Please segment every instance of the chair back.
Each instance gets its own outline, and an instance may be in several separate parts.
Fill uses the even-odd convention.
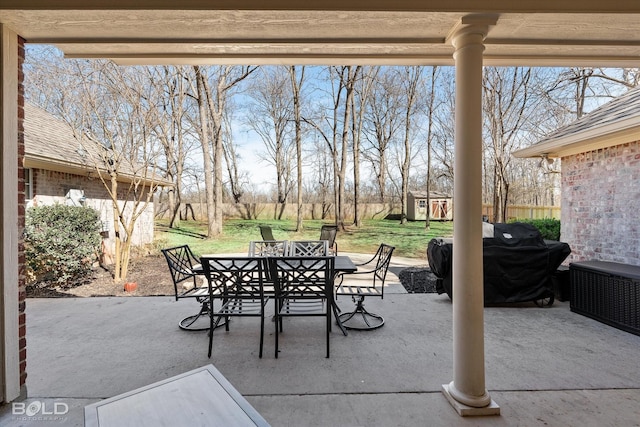
[[[275,357],[278,358],[279,348],[279,335],[283,328],[283,317],[300,316],[308,316],[325,317],[326,352],[326,357],[330,357],[330,338],[334,275],[335,271],[335,257],[267,257],[271,274],[275,281],[275,298],[276,302],[275,319],[276,323],[275,346]]]
[[[373,286],[376,287],[378,281],[382,287],[384,284],[390,263],[393,251],[394,251],[395,247],[382,243],[379,247],[374,257],[376,260],[376,266],[374,272],[374,281]]]
[[[262,240],[264,241],[251,241],[249,247],[249,251],[248,255],[251,257],[281,256],[286,256],[288,253],[288,241]]]
[[[262,240],[267,241],[272,241],[276,240],[273,235],[272,230],[270,226],[263,225],[259,225],[260,230],[262,238]]]
[[[258,257],[231,257],[205,256],[200,259],[209,288],[209,293],[211,297],[220,297],[225,298],[231,296],[236,299],[263,299],[264,295],[263,285],[265,265],[265,259]]]
[[[329,246],[327,240],[314,240],[312,241],[291,241],[289,245],[289,256],[294,257],[324,257],[329,255]]]
[[[320,235],[320,240],[324,240],[328,241],[328,246],[331,251],[333,251],[333,255],[337,254],[337,246],[336,242],[337,230],[337,225],[325,225],[327,224],[321,226]]]
[[[314,257],[289,256],[285,257],[276,257],[268,258],[269,266],[272,275],[275,279],[275,291],[277,299],[293,299],[297,300],[310,299],[327,299],[331,297],[333,290],[334,264],[335,258],[330,256]]]
[[[208,357],[212,356],[214,330],[219,326],[221,320],[225,319],[225,329],[229,332],[229,317],[260,317],[260,334],[259,357],[262,358],[264,335],[264,322],[265,306],[269,299],[264,294],[263,280],[266,262],[266,258],[258,257],[228,257],[206,256],[201,258],[201,262],[208,285],[209,296],[211,303]],[[216,309],[214,298],[220,300],[220,308]]]
[[[167,261],[174,287],[176,301],[182,293],[178,291],[178,285],[183,282],[190,279],[193,280],[193,288],[197,288],[196,276],[202,273],[193,270],[201,268],[197,258],[193,254],[188,245],[182,245],[177,247],[167,248],[161,250]]]

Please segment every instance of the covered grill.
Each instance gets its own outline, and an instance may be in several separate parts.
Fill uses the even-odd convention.
[[[548,299],[547,304],[552,304],[554,295],[552,284],[552,276],[571,251],[569,245],[565,243],[543,239],[537,228],[529,224],[519,223],[510,224],[494,224],[493,237],[483,237],[484,304],[497,303],[509,303],[533,301]],[[451,239],[433,239],[428,243],[427,256],[431,271],[439,278],[435,289],[440,293],[446,292],[451,299],[453,295],[452,280],[452,266],[453,244]]]

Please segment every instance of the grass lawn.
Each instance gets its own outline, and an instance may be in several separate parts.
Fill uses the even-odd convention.
[[[167,227],[168,221],[160,221],[156,223],[156,242],[158,247],[167,247],[188,244],[197,255],[216,253],[240,253],[248,251],[249,240],[262,240],[258,225],[270,225],[277,240],[315,240],[319,237],[321,225],[328,221],[312,220],[304,221],[304,231],[295,233],[295,220],[247,220],[233,219],[224,221],[222,236],[210,240],[206,239],[206,223],[198,221],[182,221],[179,228],[170,229]],[[430,230],[426,230],[424,221],[409,222],[401,226],[398,220],[369,220],[364,222],[361,228],[349,227],[346,232],[338,232],[337,240],[339,252],[374,253],[381,242],[397,247],[393,255],[426,259],[426,251],[428,243],[433,237],[451,237],[453,232],[453,222],[431,222]]]

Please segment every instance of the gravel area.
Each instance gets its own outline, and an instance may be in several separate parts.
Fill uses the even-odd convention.
[[[428,266],[419,266],[415,267],[408,267],[399,272],[398,276],[401,283],[408,293],[435,293],[436,291],[435,285],[437,278],[431,271]]]

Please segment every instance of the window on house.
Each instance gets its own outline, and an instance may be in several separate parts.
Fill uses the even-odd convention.
[[[419,200],[418,203],[418,207],[421,208],[425,208],[426,206],[426,201],[424,200]]]
[[[33,176],[32,169],[24,169],[25,192],[25,200],[31,200],[33,197]]]

